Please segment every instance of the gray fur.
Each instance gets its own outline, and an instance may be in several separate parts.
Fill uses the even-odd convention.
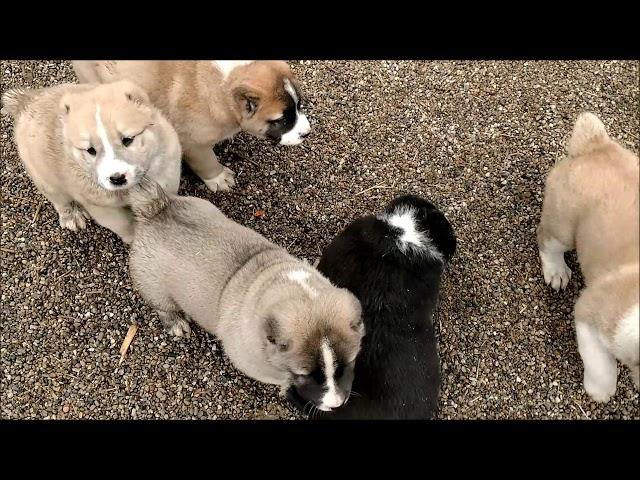
[[[132,209],[138,222],[129,260],[131,278],[135,286],[150,305],[157,309],[166,328],[176,335],[189,335],[187,318],[220,339],[227,355],[240,371],[261,382],[279,385],[285,390],[292,382],[292,374],[309,374],[318,360],[321,339],[329,338],[335,351],[342,352],[351,362],[358,353],[363,331],[352,326],[360,320],[360,303],[349,291],[336,287],[307,263],[292,256],[257,233],[229,219],[211,203],[198,198],[167,195],[154,183],[145,178],[131,193]],[[286,275],[292,271],[303,271],[309,274],[303,286]]]

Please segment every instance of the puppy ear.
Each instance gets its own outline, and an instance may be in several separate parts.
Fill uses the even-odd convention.
[[[127,100],[131,101],[137,105],[150,105],[151,102],[146,92],[138,85],[131,81],[123,80],[124,81],[117,82],[119,87],[125,96]]]
[[[69,94],[65,94],[61,99],[58,106],[58,112],[60,116],[60,117],[64,118],[70,113],[71,109],[71,95]]]
[[[274,317],[267,317],[264,324],[264,328],[265,336],[269,346],[276,349],[281,352],[287,351],[290,347],[290,342],[286,339],[284,337],[280,327],[277,321]]]
[[[350,324],[351,329],[362,335],[364,335],[364,323],[362,317],[357,317],[359,318],[354,319]]]
[[[243,116],[250,118],[255,114],[260,105],[260,94],[254,89],[246,85],[241,85],[233,89],[232,93],[235,101],[241,111]]]

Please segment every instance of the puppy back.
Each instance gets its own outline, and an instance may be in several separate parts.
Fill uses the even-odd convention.
[[[568,142],[568,154],[573,157],[585,155],[590,153],[607,144],[611,140],[604,125],[597,116],[589,112],[584,112],[578,117],[574,126],[572,134]]]

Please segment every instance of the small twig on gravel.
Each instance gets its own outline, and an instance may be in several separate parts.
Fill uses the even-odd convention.
[[[58,277],[55,281],[56,282],[58,282],[63,278],[72,274],[72,273],[73,272],[69,271],[64,274]]]
[[[248,162],[257,167],[259,167],[259,164],[246,156],[245,155],[233,150],[230,150],[231,153],[236,156],[242,161],[244,161]]]
[[[354,197],[362,194],[374,189],[389,189],[393,187],[390,187],[382,185],[375,185],[373,186],[368,188],[362,191],[355,194]]]
[[[7,247],[0,247],[0,250],[4,252],[11,253],[17,253],[16,251]]]
[[[588,419],[589,418],[584,410],[580,404],[575,400],[573,400],[574,402],[579,408],[585,417],[586,418]]]
[[[127,351],[139,327],[135,324],[132,324],[129,329],[120,349],[121,358],[120,356],[119,366],[123,362]]]
[[[36,222],[39,216],[43,203],[41,202],[40,202],[37,207],[33,219],[32,218],[31,225],[32,225]]]

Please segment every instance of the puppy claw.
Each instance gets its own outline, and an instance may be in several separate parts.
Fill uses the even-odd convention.
[[[223,167],[223,171],[218,175],[211,179],[204,179],[204,183],[206,184],[209,189],[215,192],[220,191],[228,191],[235,186],[235,173],[230,169],[226,167]]]
[[[169,333],[177,337],[190,338],[191,330],[189,325],[187,321],[183,319],[176,319],[175,323],[169,328]]]
[[[63,214],[59,215],[59,221],[62,228],[65,228],[75,232],[86,228],[86,222],[90,217],[87,212],[83,209],[79,207],[73,207]]]
[[[572,274],[572,272],[563,260],[562,263],[557,263],[543,262],[543,274],[545,282],[548,285],[556,291],[563,290],[567,287]]]

